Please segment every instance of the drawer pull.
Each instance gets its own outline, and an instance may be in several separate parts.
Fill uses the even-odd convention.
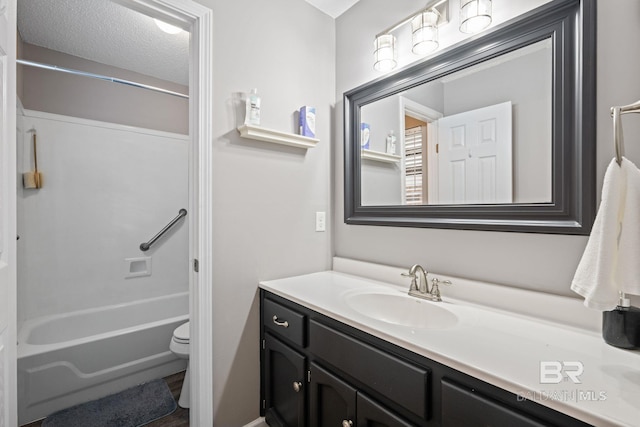
[[[288,329],[289,325],[288,321],[279,321],[277,315],[274,315],[272,319],[274,324],[278,325],[276,326],[281,326]]]
[[[295,381],[293,383],[293,390],[297,393],[301,391],[303,384],[301,382]]]
[[[342,423],[342,427],[353,427],[353,422],[350,420],[343,420]]]

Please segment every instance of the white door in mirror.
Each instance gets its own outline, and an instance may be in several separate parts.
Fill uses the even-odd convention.
[[[512,177],[512,110],[511,101],[490,106],[445,117],[438,121],[438,141],[440,148],[438,156],[438,175],[428,178],[438,180],[438,204],[458,204],[509,203],[513,202]]]

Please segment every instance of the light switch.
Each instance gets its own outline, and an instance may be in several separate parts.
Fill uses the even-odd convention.
[[[326,213],[324,212],[316,212],[316,222],[315,231],[318,232],[324,232],[326,229]]]

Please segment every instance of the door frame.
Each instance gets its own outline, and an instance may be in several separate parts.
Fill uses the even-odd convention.
[[[13,0],[0,2],[0,46],[2,50],[0,62],[1,71],[0,76],[0,100],[2,104],[0,120],[0,270],[0,324],[0,425],[11,426],[17,425],[17,270],[17,209],[16,125],[16,100],[17,96],[16,69],[17,1]]]
[[[191,0],[110,0],[136,11],[161,20],[190,32],[189,65],[189,131],[190,139],[189,162],[189,251],[190,267],[189,271],[190,349],[190,424],[196,426],[213,426],[213,325],[212,316],[213,252],[213,206],[212,202],[213,162],[212,154],[213,126],[211,121],[213,105],[213,64],[212,60],[213,28],[213,10]]]
[[[402,201],[406,200],[406,177],[405,154],[405,128],[406,130],[405,116],[409,116],[418,119],[427,123],[427,143],[426,152],[427,162],[423,164],[423,168],[426,167],[426,176],[422,179],[427,179],[428,191],[428,204],[437,202],[438,198],[438,184],[437,180],[438,172],[437,152],[438,138],[438,120],[443,117],[443,113],[421,104],[403,96],[399,96],[399,110],[401,129],[400,136],[399,134],[401,149],[401,187]]]

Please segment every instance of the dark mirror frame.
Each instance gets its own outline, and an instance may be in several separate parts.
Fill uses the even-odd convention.
[[[596,203],[595,179],[596,137],[595,107],[596,99],[596,9],[595,0],[555,0],[460,44],[444,50],[434,57],[344,93],[345,183],[345,223],[350,224],[484,230],[565,234],[589,234],[594,220]],[[363,206],[361,200],[361,165],[359,129],[361,108],[368,104],[547,38],[551,38],[553,47],[552,108],[552,203],[476,205]]]

